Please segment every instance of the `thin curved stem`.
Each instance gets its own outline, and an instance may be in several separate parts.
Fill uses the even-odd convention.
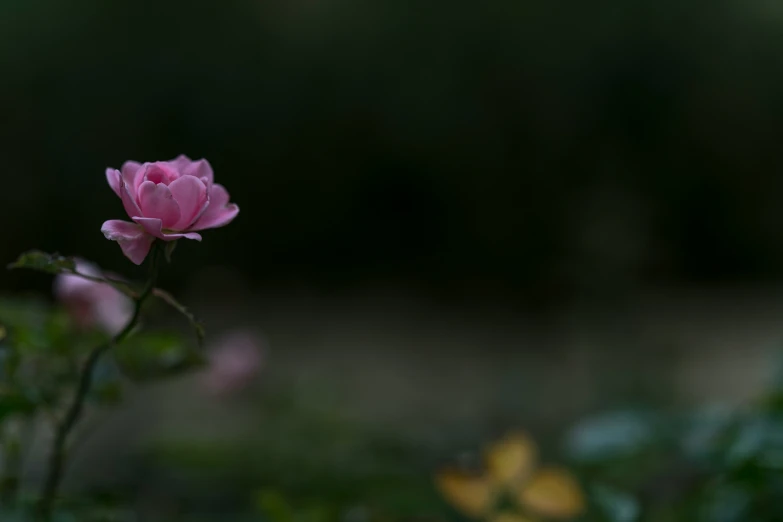
[[[150,255],[150,275],[147,284],[136,300],[133,315],[123,329],[107,342],[94,348],[89,354],[82,367],[74,397],[62,420],[57,426],[47,469],[47,473],[37,511],[40,521],[47,522],[51,519],[52,506],[62,479],[64,469],[66,453],[66,445],[69,435],[81,417],[86,399],[92,384],[94,371],[101,357],[114,346],[125,340],[136,327],[139,321],[143,305],[154,289],[158,273],[158,256],[159,248],[156,242]]]

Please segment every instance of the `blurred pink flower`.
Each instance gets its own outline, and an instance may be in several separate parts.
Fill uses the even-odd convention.
[[[208,353],[209,366],[204,375],[204,383],[208,390],[217,395],[223,395],[238,391],[246,387],[256,378],[262,367],[264,358],[265,344],[262,339],[254,333],[244,330],[235,330],[221,338]]]
[[[235,218],[239,211],[238,205],[229,203],[229,194],[223,186],[213,183],[213,170],[205,159],[194,161],[183,154],[170,161],[161,161],[141,164],[133,161],[124,162],[120,171],[109,167],[106,171],[107,181],[117,196],[121,198],[126,212],[133,222],[110,220],[103,224],[102,231],[107,239],[117,241],[126,257],[136,264],[141,264],[146,257],[154,240],[171,241],[184,238],[201,241],[201,236],[197,231],[225,226]]]
[[[112,334],[119,332],[129,320],[133,311],[133,303],[129,298],[108,284],[88,280],[72,274],[59,274],[54,281],[54,289],[55,295],[66,307],[70,315],[80,327],[85,328],[96,326]],[[94,265],[83,260],[76,260],[77,271],[86,275],[97,277],[102,276],[101,271]]]

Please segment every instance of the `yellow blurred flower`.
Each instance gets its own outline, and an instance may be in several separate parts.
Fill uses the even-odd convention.
[[[523,433],[512,433],[486,447],[484,453],[485,471],[479,474],[471,474],[457,470],[444,470],[436,475],[436,485],[446,500],[465,515],[475,518],[486,518],[491,522],[530,522],[528,515],[554,519],[570,519],[583,513],[585,509],[585,499],[581,488],[571,473],[564,469],[554,468],[541,468],[536,470],[536,447],[532,440]],[[505,495],[516,501],[520,511],[496,511],[498,500]]]
[[[479,518],[487,514],[493,506],[495,491],[490,481],[482,475],[472,475],[464,471],[455,469],[440,471],[436,476],[436,484],[444,497],[456,508],[468,516]]]
[[[520,485],[516,491],[518,503],[543,516],[559,519],[569,519],[582,513],[585,508],[584,496],[579,485],[572,475],[567,470],[552,468],[542,468],[533,475],[530,480]]]
[[[530,438],[521,433],[513,433],[490,445],[484,450],[484,459],[487,472],[492,481],[498,486],[506,486],[520,480],[528,477],[534,468],[536,457],[536,447]]]

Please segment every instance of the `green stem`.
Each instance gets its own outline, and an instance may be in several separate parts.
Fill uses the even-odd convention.
[[[156,241],[150,254],[150,277],[145,287],[136,300],[133,315],[124,328],[106,343],[98,346],[90,352],[82,368],[74,397],[64,417],[57,427],[49,460],[47,472],[41,497],[37,508],[39,519],[44,522],[48,522],[51,518],[52,508],[63,474],[66,454],[66,444],[70,433],[81,417],[86,399],[91,387],[95,369],[102,355],[114,346],[124,341],[137,325],[140,318],[142,307],[147,298],[151,295],[155,285],[158,273],[158,255],[159,247]]]

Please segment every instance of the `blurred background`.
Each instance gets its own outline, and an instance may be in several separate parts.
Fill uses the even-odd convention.
[[[129,277],[140,274],[99,231],[104,220],[125,218],[121,204],[106,185],[104,170],[129,160],[166,160],[181,154],[207,159],[242,210],[234,224],[177,248],[175,266],[162,281],[206,321],[209,343],[228,331],[250,329],[264,340],[264,369],[239,399],[207,399],[197,378],[137,390],[121,412],[106,416],[74,467],[70,488],[125,487],[140,505],[151,502],[176,512],[186,505],[219,512],[266,486],[305,495],[328,489],[347,506],[382,497],[393,482],[424,484],[437,464],[509,427],[523,427],[546,441],[582,416],[607,408],[746,402],[762,389],[781,336],[783,258],[780,133],[783,122],[783,8],[771,1],[464,2],[432,3],[344,0],[98,1],[4,0],[0,5],[0,113],[2,260],[31,248],[82,256]],[[50,292],[51,277],[1,272],[0,287],[5,293]],[[421,505],[407,497],[388,500],[387,509],[419,514]]]

